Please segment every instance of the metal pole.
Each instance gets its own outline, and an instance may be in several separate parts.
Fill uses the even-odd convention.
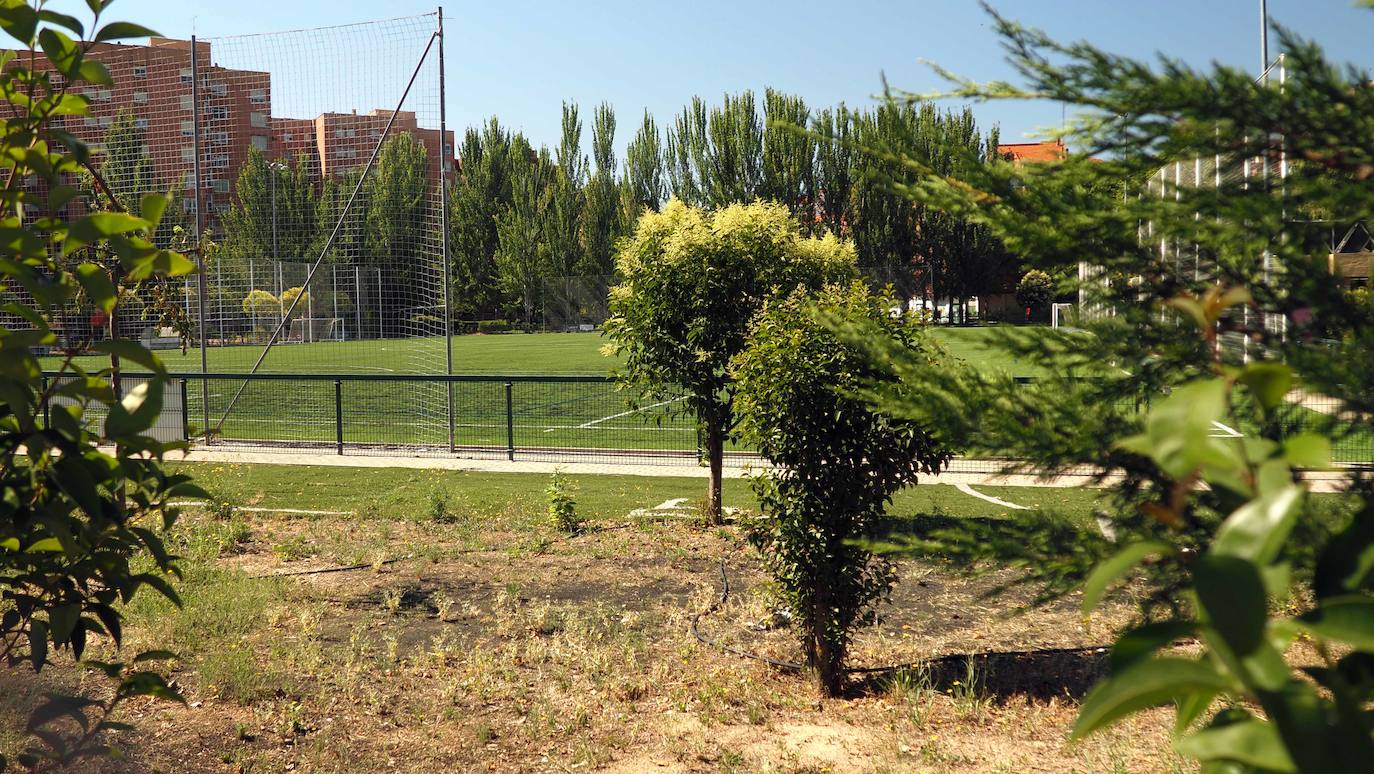
[[[41,383],[41,393],[43,397],[42,408],[42,413],[45,431],[51,427],[51,420],[49,390],[49,378],[44,374]]]
[[[200,119],[198,54],[197,38],[192,34],[190,43],[192,82],[191,86],[193,135],[194,222],[198,269],[198,327],[200,335],[199,348],[202,374],[208,373],[206,302],[207,291],[205,254],[201,249],[203,228],[201,158],[200,139],[201,132]],[[203,431],[207,445],[210,441],[210,417],[208,380],[202,376]]]
[[[515,446],[513,428],[513,386],[511,382],[507,381],[504,386],[506,411],[507,437],[507,452],[508,460],[514,461],[515,455]]]
[[[371,154],[340,215],[316,259],[312,264],[302,285],[303,292],[295,295],[249,373],[256,373],[273,345],[286,326],[287,321],[304,294],[304,289],[310,287],[313,277],[332,247],[342,229],[343,223],[374,167],[383,144],[390,132],[438,36],[437,30],[429,40],[397,104],[383,129]],[[221,426],[248,384],[245,380],[239,387],[219,421]]]
[[[447,138],[445,96],[443,6],[438,7],[438,38],[440,141],[439,187],[441,232],[442,292],[445,349],[446,375],[453,375],[452,327],[450,297],[449,233],[448,220],[447,169],[451,160]],[[449,451],[453,454],[456,450],[456,430],[453,387],[452,382],[447,382],[446,388]]]
[[[1267,83],[1268,70],[1270,65],[1268,53],[1268,33],[1267,0],[1260,0],[1260,66],[1261,80]]]
[[[183,439],[189,442],[191,436],[189,422],[189,404],[188,397],[189,393],[187,379],[183,378],[179,380],[180,386],[181,410],[181,416],[183,431]]]
[[[335,421],[337,452],[338,455],[344,455],[344,438],[342,412],[342,379],[335,379],[334,383],[335,391]]]

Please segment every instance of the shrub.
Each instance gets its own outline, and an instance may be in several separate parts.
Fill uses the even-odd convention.
[[[1026,272],[1021,278],[1017,285],[1015,293],[1018,304],[1022,307],[1038,310],[1049,304],[1055,291],[1054,282],[1046,272],[1035,269]]]
[[[511,331],[513,327],[511,322],[507,320],[481,320],[477,322],[476,329],[476,333],[486,334],[503,333]]]
[[[743,437],[777,467],[752,481],[763,514],[748,525],[749,539],[760,551],[797,624],[807,662],[817,675],[822,690],[834,695],[844,682],[843,663],[854,629],[873,620],[872,604],[887,594],[894,578],[890,563],[853,541],[872,534],[894,492],[915,481],[919,473],[938,473],[950,456],[916,424],[875,413],[853,393],[867,380],[883,377],[858,348],[843,342],[831,328],[855,326],[896,339],[912,351],[929,353],[916,324],[887,312],[895,302],[872,294],[862,282],[825,287],[812,302],[803,290],[766,304],[751,326],[748,345],[733,361],[732,372],[738,384],[737,408]]]

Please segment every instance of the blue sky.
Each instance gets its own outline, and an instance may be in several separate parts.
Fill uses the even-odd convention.
[[[1011,77],[985,14],[973,0],[878,0],[762,2],[748,0],[545,2],[482,2],[446,3],[448,123],[459,130],[496,113],[506,125],[524,130],[534,143],[557,143],[561,101],[574,100],[589,114],[591,106],[606,99],[616,107],[621,129],[617,144],[621,148],[646,108],[663,124],[696,93],[714,101],[722,93],[770,86],[804,96],[811,105],[870,105],[884,73],[892,84],[921,92],[939,88],[940,82],[920,60],[930,60],[977,80]],[[1145,57],[1161,52],[1201,66],[1213,60],[1258,69],[1258,0],[1155,0],[1146,3],[1109,0],[1000,0],[995,4],[1003,13],[1067,41],[1086,39],[1115,52]],[[109,12],[115,17],[142,22],[170,36],[216,36],[330,25],[433,11],[434,0],[392,0],[383,4],[344,0],[118,0]],[[1374,11],[1356,9],[1350,0],[1269,0],[1270,17],[1323,44],[1334,58],[1374,69]],[[1058,105],[1000,103],[974,107],[981,125],[1000,124],[1005,142],[1060,122]]]

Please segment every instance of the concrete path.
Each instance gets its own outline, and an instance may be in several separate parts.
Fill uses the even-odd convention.
[[[642,457],[620,459],[612,454],[581,462],[490,459],[468,459],[445,456],[423,457],[400,455],[345,455],[300,451],[282,452],[196,449],[184,454],[169,454],[169,460],[205,463],[260,464],[387,468],[432,469],[476,472],[550,474],[557,471],[571,475],[619,475],[706,478],[707,469],[677,459],[662,463],[645,462]],[[1114,479],[1095,483],[1088,468],[1072,475],[1049,478],[1020,474],[1005,476],[998,473],[976,471],[992,469],[996,463],[971,460],[954,460],[950,469],[937,476],[922,476],[919,483],[961,486],[1076,487],[1099,487],[1113,485]],[[1304,477],[1316,492],[1341,492],[1348,476],[1344,471],[1311,472]],[[751,464],[728,460],[723,475],[728,478],[742,478],[762,472],[767,466],[756,461]]]

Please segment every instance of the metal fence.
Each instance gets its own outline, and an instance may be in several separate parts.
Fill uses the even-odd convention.
[[[594,462],[609,464],[699,464],[699,437],[692,417],[683,411],[680,399],[631,403],[610,377],[567,375],[504,375],[208,374],[172,372],[154,434],[162,441],[189,440],[201,448],[360,455],[446,456],[487,459]],[[1285,435],[1314,430],[1332,437],[1334,462],[1353,466],[1374,466],[1374,420],[1347,412],[1337,398],[1294,391],[1273,418],[1273,430]],[[1015,460],[994,457],[956,458],[949,468],[954,472],[998,473]],[[1259,435],[1261,427],[1248,425],[1233,427],[1217,423],[1215,436]],[[727,448],[727,455],[734,464],[757,460],[751,449],[738,445]],[[1149,399],[1144,395],[1121,406],[1126,415],[1148,409]],[[121,386],[126,391],[151,377],[147,374],[124,373]],[[103,421],[103,406],[90,406],[87,421]],[[48,373],[45,379],[71,379],[69,374]]]

